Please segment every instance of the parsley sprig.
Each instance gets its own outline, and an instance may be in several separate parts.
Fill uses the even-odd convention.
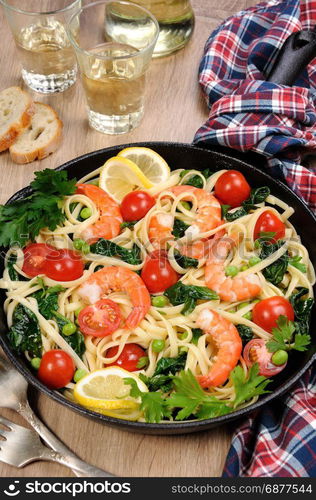
[[[275,352],[279,350],[283,350],[287,351],[292,350],[305,351],[310,343],[311,339],[310,335],[306,334],[296,333],[294,336],[295,330],[295,323],[288,320],[286,316],[280,316],[277,321],[277,328],[273,328],[272,331],[273,339],[267,342],[266,346],[269,352]]]

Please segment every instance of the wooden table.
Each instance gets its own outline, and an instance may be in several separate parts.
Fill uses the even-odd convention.
[[[0,154],[0,203],[5,202],[13,193],[26,185],[32,180],[34,171],[49,167],[53,168],[77,156],[106,147],[130,142],[160,140],[184,142],[191,142],[195,132],[207,117],[207,110],[197,82],[198,67],[205,41],[212,30],[227,17],[240,10],[254,4],[254,0],[223,0],[219,3],[215,0],[191,0],[196,16],[196,28],[192,39],[185,49],[167,58],[153,61],[148,75],[145,116],[140,126],[130,133],[119,136],[106,136],[88,128],[83,96],[79,82],[63,94],[47,97],[34,93],[33,99],[51,104],[57,111],[64,123],[64,142],[55,154],[42,161],[23,166],[13,164],[7,152]],[[32,404],[38,415],[59,437],[85,460],[120,476],[132,476],[219,477],[221,473],[235,424],[207,432],[183,436],[166,437],[135,434],[113,429],[84,418],[31,389]],[[0,89],[15,85],[22,85],[19,65],[12,37],[1,9],[0,14],[1,44]],[[20,470],[1,464],[0,473],[2,477],[72,476],[72,472],[62,466],[43,462],[30,465]],[[1,410],[1,414],[22,425],[22,419],[9,411]]]

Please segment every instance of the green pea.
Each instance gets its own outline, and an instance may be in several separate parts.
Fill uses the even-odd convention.
[[[239,310],[249,305],[249,302],[243,302],[237,306],[237,310]]]
[[[90,245],[88,243],[84,242],[84,244],[82,246],[81,250],[83,254],[88,254],[90,251]]]
[[[227,266],[225,270],[226,277],[227,276],[233,277],[236,276],[238,274],[239,270],[237,266]]]
[[[243,315],[243,319],[244,318],[250,321],[252,320],[252,311],[251,311],[247,312],[247,313]]]
[[[88,372],[86,370],[82,369],[77,369],[74,374],[74,375],[73,379],[76,384],[79,380],[80,380],[85,376],[86,376]]]
[[[99,186],[99,179],[94,179],[89,181],[88,180],[88,184],[93,184],[91,185]]]
[[[261,259],[259,257],[255,256],[254,256],[249,259],[249,266],[252,267],[259,263],[260,261],[261,263]]]
[[[77,329],[76,325],[73,323],[69,322],[64,325],[62,329],[62,333],[67,336],[69,336],[75,333]]]
[[[165,342],[164,340],[156,339],[152,341],[152,348],[153,352],[157,353],[161,352],[164,348],[165,346]]]
[[[81,307],[79,308],[75,311],[75,315],[77,319],[80,313],[84,308],[85,307]]]
[[[179,337],[180,340],[184,340],[187,339],[188,335],[188,332],[184,332],[180,334]]]
[[[152,296],[151,302],[154,307],[163,307],[167,305],[167,298],[164,296],[154,296],[153,298]]]
[[[75,249],[76,250],[80,251],[85,243],[85,241],[81,239],[76,239],[73,241],[73,245]]]
[[[181,203],[183,207],[187,210],[191,210],[191,206],[190,203],[186,202],[187,201],[182,201]]]
[[[31,365],[34,369],[38,370],[40,366],[41,362],[41,358],[36,357],[31,360]]]
[[[136,366],[137,366],[138,369],[141,369],[147,366],[149,361],[149,358],[146,356],[142,357],[140,357],[138,361]]]
[[[273,354],[271,359],[272,363],[278,366],[282,365],[287,362],[288,358],[288,353],[284,350],[278,350]]]
[[[88,219],[92,214],[92,210],[90,208],[86,207],[82,209],[80,213],[80,217],[84,219]]]
[[[248,266],[247,265],[243,265],[242,267],[241,265],[240,271],[242,272],[247,270],[248,268]]]

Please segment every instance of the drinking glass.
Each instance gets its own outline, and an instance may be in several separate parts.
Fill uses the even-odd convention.
[[[13,34],[22,65],[22,76],[24,81],[32,90],[46,94],[64,91],[76,82],[77,68],[75,55],[67,35],[65,25],[74,12],[80,8],[82,0],[0,0],[0,2],[4,7],[5,14]]]
[[[168,55],[184,47],[191,37],[194,29],[194,13],[189,0],[131,0],[131,1],[148,9],[156,18],[159,24],[160,31],[157,43],[154,50],[154,57],[160,57]]]
[[[91,127],[103,133],[110,134],[119,134],[127,132],[136,127],[140,122],[144,112],[145,75],[150,63],[154,47],[158,37],[159,31],[158,23],[152,14],[144,8],[124,0],[120,1],[103,0],[89,4],[82,8],[72,17],[67,26],[69,38],[75,49],[80,69],[82,83],[86,98],[89,123]]]

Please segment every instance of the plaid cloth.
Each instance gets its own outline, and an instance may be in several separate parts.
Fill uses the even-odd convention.
[[[316,168],[307,168],[302,165],[302,155],[311,151],[316,152],[316,64],[310,64],[293,87],[279,85],[264,81],[264,75],[269,73],[281,47],[288,36],[293,32],[303,29],[311,29],[316,23],[316,1],[308,0],[293,0],[281,1],[271,0],[240,12],[223,23],[213,32],[206,43],[204,56],[200,64],[199,80],[211,111],[208,120],[197,132],[194,139],[194,144],[220,145],[244,151],[252,150],[265,156],[271,175],[286,180],[286,183],[316,211]]]
[[[278,85],[264,81],[264,75],[269,73],[280,48],[291,33],[303,29],[310,29],[316,24],[316,1],[306,0],[300,2],[296,0],[281,1],[271,0],[241,12],[228,19],[213,32],[206,43],[204,56],[200,66],[199,80],[207,100],[210,111],[209,119],[196,133],[193,143],[228,147],[243,151],[253,150],[267,157],[267,167],[272,175],[286,181],[291,188],[308,203],[312,209],[316,211],[316,172],[301,165],[302,155],[309,151],[316,151],[316,64],[311,64],[292,87]],[[276,401],[248,418],[235,432],[224,470],[223,477],[245,476],[250,477],[316,477],[316,367],[310,369],[293,389],[291,394]]]

